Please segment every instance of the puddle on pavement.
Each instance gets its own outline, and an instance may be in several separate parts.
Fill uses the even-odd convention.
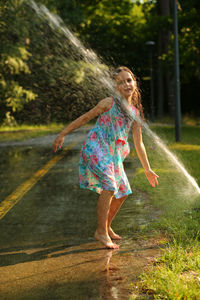
[[[1,201],[21,184],[26,180],[32,176],[34,172],[35,172],[49,160],[53,157],[52,153],[53,152],[46,148],[41,149],[39,148],[33,148],[32,146],[28,146],[24,147],[20,146],[21,147],[16,147],[0,148],[0,155],[1,159],[0,160],[1,164],[0,181],[0,199]]]
[[[99,243],[95,242],[85,244],[60,250],[54,249],[42,262],[38,261],[10,266],[3,268],[0,274],[1,287],[3,292],[1,299],[68,299],[86,300],[87,299],[106,299],[110,300],[115,299],[128,299],[130,295],[130,284],[135,282],[138,276],[151,261],[158,255],[159,251],[157,242],[153,241],[143,241],[142,245],[132,240],[125,239],[124,245],[121,245],[121,250],[109,250],[103,249]]]
[[[78,145],[76,150],[71,151],[48,172],[19,202],[0,222],[1,231],[0,242],[0,291],[1,299],[75,299],[79,300],[90,299],[129,299],[130,285],[143,270],[146,265],[159,253],[158,242],[153,240],[139,242],[133,237],[138,227],[144,227],[157,217],[157,213],[151,206],[145,193],[133,190],[133,194],[127,199],[113,223],[114,230],[123,236],[120,249],[116,251],[104,249],[101,244],[92,239],[96,224],[96,208],[98,196],[93,192],[79,189],[78,180],[78,163],[80,149]],[[7,196],[14,187],[20,184],[50,159],[52,158],[52,153],[43,147],[31,148],[24,147],[13,147],[9,149],[1,149],[1,166],[6,171],[1,177],[1,185],[4,189],[1,195]],[[132,158],[128,158],[125,164],[127,174],[130,179],[137,162]]]

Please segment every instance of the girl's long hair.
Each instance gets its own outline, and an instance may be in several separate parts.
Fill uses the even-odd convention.
[[[114,79],[115,81],[117,77],[120,72],[123,71],[129,72],[131,75],[131,76],[136,83],[136,87],[134,92],[132,96],[132,105],[133,105],[139,110],[141,118],[144,120],[145,120],[143,111],[143,107],[141,101],[141,95],[140,90],[137,83],[137,79],[135,75],[134,75],[130,69],[124,66],[120,66],[115,70],[113,74]],[[126,118],[126,113],[124,113],[123,108],[121,108],[122,111],[125,115]],[[120,103],[116,103],[119,105],[120,105]],[[118,98],[117,101],[118,102],[119,102]]]

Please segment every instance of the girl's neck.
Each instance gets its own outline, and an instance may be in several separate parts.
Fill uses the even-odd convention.
[[[128,105],[132,105],[132,96],[129,97],[124,99],[130,104]]]

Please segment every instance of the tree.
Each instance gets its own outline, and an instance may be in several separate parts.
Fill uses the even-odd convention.
[[[0,2],[0,34],[1,38],[0,59],[0,67],[1,71],[0,76],[0,98],[1,110],[0,114],[1,120],[5,117],[7,111],[13,111],[11,112],[19,111],[23,109],[24,104],[35,99],[36,95],[31,90],[27,89],[23,86],[23,75],[29,75],[30,71],[29,67],[27,63],[31,54],[27,49],[27,45],[28,41],[27,39],[26,25],[22,16],[24,12],[20,9],[22,1],[18,0],[12,1]]]
[[[164,112],[173,115],[174,111],[173,87],[174,71],[174,44],[172,8],[172,0],[157,0],[155,4],[149,9],[148,2],[143,5],[143,8],[147,19],[146,28],[147,32],[153,32],[157,42],[157,51],[155,59],[155,65],[157,62],[157,72],[156,83],[158,92],[157,96],[158,116],[162,117]],[[199,18],[200,6],[198,0],[188,1],[190,0],[181,0],[178,4],[179,14],[178,12],[179,30],[180,74],[181,76],[181,92],[182,109],[183,113],[188,112],[199,113],[199,106],[196,100],[198,93],[198,88],[200,79],[199,72],[200,58],[199,54],[200,50],[199,42],[200,33],[199,29],[200,22]],[[196,95],[191,103],[188,99],[191,94]]]
[[[158,117],[162,119],[164,112],[164,103],[165,103],[164,98],[166,99],[165,100],[170,99],[171,101],[170,92],[170,71],[166,63],[164,66],[163,60],[164,62],[164,57],[168,56],[169,47],[170,41],[171,31],[169,27],[169,17],[171,13],[170,6],[170,0],[158,0],[157,3],[157,7],[158,15],[161,16],[160,21],[161,19],[165,26],[160,26],[158,33],[157,42],[157,50],[158,58],[157,71],[159,75],[157,78],[158,78],[158,96],[157,94],[158,100]],[[172,114],[173,111],[173,102],[169,101],[168,102]],[[164,89],[166,92],[166,98],[165,96]]]
[[[20,123],[28,120],[33,123],[70,120],[89,109],[102,97],[107,95],[108,91],[100,82],[98,70],[101,70],[103,74],[107,74],[107,70],[118,65],[126,65],[132,69],[135,74],[142,79],[143,103],[147,112],[149,107],[149,86],[145,80],[149,74],[148,52],[144,42],[151,40],[156,42],[156,50],[154,54],[154,61],[157,72],[156,84],[158,92],[157,97],[158,115],[161,116],[165,113],[172,113],[173,109],[172,95],[173,63],[173,38],[171,6],[171,0],[147,0],[143,1],[121,0],[110,1],[106,0],[82,0],[36,0],[45,5],[53,12],[61,16],[63,20],[54,19],[60,25],[55,27],[50,21],[54,16],[49,17],[39,8],[35,11],[29,1],[16,0],[4,1],[0,0],[0,31],[1,37],[0,60],[0,89],[1,121],[7,111],[11,112]],[[198,102],[195,97],[192,103],[187,101],[191,92],[197,95],[200,77],[199,35],[200,37],[199,14],[200,9],[198,0],[181,0],[179,14],[179,29],[181,82],[183,111],[199,110]],[[95,60],[95,55],[91,52],[94,59],[88,59],[87,55],[89,47],[99,54],[100,59]],[[87,48],[82,48],[81,42],[76,40],[77,36]],[[67,29],[73,29],[74,37]]]

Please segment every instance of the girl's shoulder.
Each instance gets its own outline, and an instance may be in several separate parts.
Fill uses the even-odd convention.
[[[105,98],[99,101],[98,106],[105,112],[111,109],[111,108],[113,104],[113,99],[112,97],[109,97]]]

